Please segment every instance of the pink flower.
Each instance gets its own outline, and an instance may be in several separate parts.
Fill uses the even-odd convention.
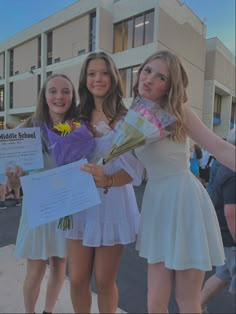
[[[164,128],[162,126],[161,122],[156,118],[154,114],[150,112],[147,108],[141,105],[135,111],[140,113],[142,117],[146,118],[146,119],[157,127],[160,132],[160,136],[164,136],[165,134]]]

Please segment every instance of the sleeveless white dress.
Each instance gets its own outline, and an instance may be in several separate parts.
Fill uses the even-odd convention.
[[[138,209],[135,195],[133,185],[140,185],[142,180],[143,167],[139,160],[134,155],[132,152],[128,152],[119,157],[112,160],[104,166],[104,172],[109,175],[114,173],[123,168],[133,179],[132,183],[119,187],[111,187],[106,195],[103,188],[97,188],[101,199],[101,204],[77,213],[73,215],[73,228],[64,232],[67,239],[78,239],[83,240],[83,245],[92,247],[107,246],[111,246],[117,244],[126,244],[135,242],[139,226],[140,218],[140,214]],[[92,153],[88,158],[90,162],[97,163],[108,151],[115,134],[118,129],[121,122],[116,125],[114,130],[101,137],[95,137],[95,147]]]
[[[15,255],[18,259],[25,258],[35,260],[41,259],[46,260],[50,257],[54,256],[63,258],[67,255],[66,250],[66,241],[63,232],[58,227],[58,221],[54,221],[50,223],[33,228],[30,228],[28,222],[28,217],[26,208],[24,206],[24,198],[23,196],[22,209],[22,213],[18,230],[17,238],[16,242]],[[44,160],[44,170],[56,167],[52,159],[48,154],[44,152],[43,154]],[[37,202],[37,200],[34,201]]]
[[[136,247],[139,251],[140,256],[146,258],[149,263],[153,263],[164,262],[165,267],[170,269],[181,270],[193,268],[206,271],[211,270],[213,265],[220,265],[224,264],[224,253],[220,230],[215,210],[206,190],[196,177],[192,174],[189,168],[189,140],[182,144],[174,142],[167,138],[155,142],[136,149],[135,152],[137,156],[143,163],[146,168],[148,176],[148,181],[145,189],[142,206],[140,228]]]

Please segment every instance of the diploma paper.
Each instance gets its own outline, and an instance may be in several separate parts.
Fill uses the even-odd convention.
[[[89,174],[79,169],[81,165],[88,161],[84,159],[79,161],[56,168],[22,177],[21,181],[24,194],[24,206],[28,213],[28,218],[29,226],[33,228],[34,227],[45,224],[71,214],[81,211],[99,204],[100,202],[100,198],[92,176]]]
[[[0,173],[5,173],[7,167],[14,168],[15,165],[19,165],[24,171],[39,169],[43,168],[43,162],[42,147],[40,130],[37,126],[33,128],[21,128],[6,130],[0,130]]]

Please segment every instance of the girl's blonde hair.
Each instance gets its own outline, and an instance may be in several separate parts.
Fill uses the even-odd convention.
[[[185,116],[184,111],[182,104],[186,102],[188,98],[187,96],[186,89],[188,85],[188,77],[186,72],[179,58],[173,53],[169,51],[158,51],[147,58],[145,62],[141,66],[138,71],[137,76],[133,89],[134,93],[134,98],[139,97],[138,87],[139,83],[140,74],[145,65],[157,59],[163,60],[167,65],[169,72],[170,87],[168,95],[164,96],[159,105],[163,108],[176,116],[177,120],[170,128],[171,133],[170,138],[176,141],[181,142],[185,141],[186,135],[186,131],[184,127]]]
[[[50,117],[48,103],[47,105],[46,97],[45,95],[48,82],[52,79],[57,77],[61,77],[69,81],[72,87],[72,100],[71,105],[69,109],[66,113],[64,119],[65,120],[70,119],[75,117],[76,109],[76,94],[74,86],[72,82],[66,75],[62,74],[54,74],[50,76],[44,81],[44,82],[42,87],[39,93],[36,109],[36,110],[30,118],[26,121],[24,125],[27,126],[31,126],[35,124],[35,123],[46,122],[46,124],[48,124],[52,122]]]
[[[94,52],[89,54],[82,66],[79,81],[79,86],[78,91],[80,102],[78,112],[79,116],[86,119],[91,120],[92,111],[95,109],[95,105],[93,96],[87,87],[87,71],[90,61],[98,59],[101,59],[105,61],[111,80],[111,86],[107,94],[104,99],[102,107],[105,114],[111,124],[117,119],[123,116],[127,111],[127,110],[123,102],[123,96],[121,84],[121,79],[117,68],[112,58],[107,54],[103,52]]]

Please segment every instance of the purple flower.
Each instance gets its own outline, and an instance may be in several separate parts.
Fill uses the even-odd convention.
[[[79,160],[86,157],[92,150],[94,146],[94,138],[87,126],[83,123],[81,126],[75,129],[70,133],[66,135],[61,135],[57,133],[52,129],[48,129],[48,137],[50,144],[50,149],[57,166],[65,165]]]

